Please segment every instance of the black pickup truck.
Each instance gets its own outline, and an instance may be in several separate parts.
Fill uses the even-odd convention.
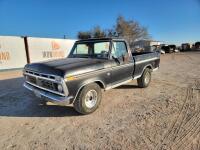
[[[132,53],[126,41],[122,39],[108,38],[102,38],[100,39],[94,39],[80,40],[75,43],[68,57],[63,59],[56,60],[38,63],[27,64],[24,68],[23,72],[25,79],[24,87],[33,92],[37,97],[41,98],[45,101],[49,101],[57,104],[64,105],[73,104],[74,108],[80,113],[87,114],[94,112],[98,107],[101,101],[102,95],[102,90],[108,90],[129,82],[134,79],[137,79],[138,85],[139,87],[143,88],[148,86],[151,80],[151,73],[159,68],[160,58],[160,52],[154,52]]]

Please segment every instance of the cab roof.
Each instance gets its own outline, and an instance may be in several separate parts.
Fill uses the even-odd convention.
[[[124,39],[120,38],[90,38],[88,39],[83,39],[76,41],[79,42],[84,42],[97,41],[109,41],[113,40],[126,41]]]

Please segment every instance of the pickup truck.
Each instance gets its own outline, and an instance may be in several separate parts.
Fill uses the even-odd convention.
[[[25,65],[23,72],[25,79],[24,87],[33,92],[38,97],[45,101],[49,101],[61,105],[68,105],[73,104],[75,110],[82,114],[89,114],[95,111],[100,104],[102,97],[102,92],[119,86],[129,82],[132,80],[137,79],[138,86],[142,88],[148,87],[151,81],[151,73],[159,68],[160,58],[160,53],[156,51],[154,52],[150,52],[136,53],[132,52],[127,43],[124,39],[106,38],[102,38],[100,39],[94,39],[80,40],[76,41],[68,57],[63,59],[54,60],[45,62],[33,63]]]

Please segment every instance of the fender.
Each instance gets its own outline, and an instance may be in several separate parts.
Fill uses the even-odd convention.
[[[103,89],[105,89],[106,86],[105,86],[105,83],[101,80],[100,79],[90,79],[83,82],[80,87],[78,89],[74,98],[74,100],[73,100],[72,104],[74,103],[75,100],[75,101],[79,93],[83,87],[89,84],[91,84],[91,83],[97,83],[99,86],[102,88],[103,85]],[[99,85],[99,82],[101,85]],[[101,86],[102,85],[102,86]]]
[[[132,79],[137,79],[141,77],[145,69],[148,68],[152,70],[153,72],[153,66],[151,64],[147,64],[149,65],[146,65],[143,69],[141,74],[137,76],[136,76]]]

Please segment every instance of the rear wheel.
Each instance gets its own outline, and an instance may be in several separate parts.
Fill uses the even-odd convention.
[[[151,70],[148,68],[146,68],[143,73],[141,77],[138,79],[137,80],[138,86],[142,88],[148,87],[151,81]]]
[[[101,89],[98,84],[94,83],[87,85],[84,87],[83,88],[79,93],[73,105],[74,105],[75,110],[82,114],[89,114],[93,112],[97,109],[100,104],[102,96]]]

